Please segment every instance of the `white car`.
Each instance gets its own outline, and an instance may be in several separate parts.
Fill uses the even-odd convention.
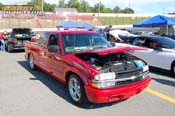
[[[133,36],[135,35],[125,30],[112,30],[108,32],[110,33],[109,34],[118,39],[119,39],[120,42],[124,41],[120,38],[120,35],[127,36]]]
[[[148,49],[146,50],[140,50],[134,51],[130,54],[132,54],[146,61],[148,64],[150,66],[170,71],[173,75],[174,77],[175,75],[175,40],[172,39],[167,37],[155,36],[138,36],[133,40],[132,44],[134,45],[125,44],[121,43],[116,43],[116,46],[131,46],[135,45],[140,46]]]

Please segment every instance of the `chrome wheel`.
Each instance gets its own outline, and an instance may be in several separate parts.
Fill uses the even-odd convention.
[[[69,91],[70,95],[75,102],[76,102],[80,101],[81,97],[81,90],[79,81],[75,78],[71,78],[69,81],[69,86],[68,84],[69,88]]]
[[[32,55],[30,55],[29,60],[29,64],[31,69],[33,70],[35,67],[34,60]]]

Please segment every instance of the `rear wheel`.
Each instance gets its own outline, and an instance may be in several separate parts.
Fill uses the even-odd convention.
[[[34,63],[34,59],[32,54],[30,54],[29,59],[29,65],[31,70],[37,69],[36,68],[36,67]]]
[[[13,52],[13,46],[10,42],[7,46],[7,51],[9,52]]]
[[[70,76],[68,82],[68,88],[69,94],[71,98],[72,101],[77,105],[79,105],[85,103],[87,100],[83,84],[82,82],[78,76],[74,74],[73,74],[71,75]]]
[[[175,62],[174,62],[171,67],[171,73],[174,79],[175,77]]]

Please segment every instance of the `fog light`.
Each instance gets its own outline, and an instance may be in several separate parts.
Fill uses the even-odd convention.
[[[95,88],[107,88],[115,86],[115,82],[107,82],[97,83],[93,82],[92,84],[91,82],[91,86]]]

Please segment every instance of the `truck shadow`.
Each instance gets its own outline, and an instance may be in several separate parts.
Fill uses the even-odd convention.
[[[12,50],[14,51],[12,52],[5,51],[11,54],[18,53],[22,53],[26,51],[23,49],[14,49],[16,50]]]
[[[174,77],[167,71],[153,68],[149,71],[152,73],[157,75],[161,75],[166,77],[167,78],[162,78],[152,77],[153,80],[159,82],[159,83],[174,87],[175,87],[175,77]]]
[[[57,95],[73,105],[74,105],[69,96],[67,88],[67,86],[53,78],[46,73],[40,70],[40,69],[33,71],[29,68],[28,63],[27,61],[18,61],[18,63],[28,71],[35,77],[33,78],[28,78],[31,80],[36,81],[40,81],[46,86],[53,92]],[[119,103],[122,102],[126,101],[127,100],[123,100],[119,101],[110,103],[97,104],[95,103],[89,103],[89,102],[85,104],[77,106],[77,105],[74,106],[76,106],[80,108],[86,109],[90,109],[101,108],[111,106]]]
[[[168,77],[168,78],[172,78],[172,76],[169,71],[168,71],[161,69],[150,67],[150,72],[156,74]]]

